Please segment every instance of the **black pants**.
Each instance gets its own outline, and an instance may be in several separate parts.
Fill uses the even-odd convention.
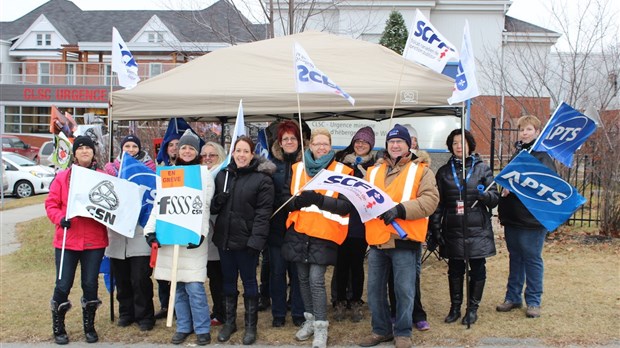
[[[469,274],[472,281],[480,281],[486,279],[486,258],[480,258],[478,259],[470,259],[469,262],[470,270]],[[448,259],[448,273],[449,277],[456,278],[464,277],[465,273],[465,261],[458,259]]]
[[[338,248],[337,261],[335,269],[337,296],[337,301],[343,301],[347,300],[347,287],[349,284],[349,279],[351,279],[351,296],[350,300],[353,302],[358,302],[362,299],[364,280],[364,260],[367,244],[364,238],[347,238]]]
[[[114,275],[117,292],[116,298],[119,303],[119,317],[130,319],[142,324],[154,324],[153,285],[151,278],[152,270],[149,264],[150,260],[150,256],[138,256],[125,259],[120,259],[110,258],[112,270]]]
[[[209,287],[212,299],[213,305],[211,309],[211,319],[216,318],[219,322],[224,322],[223,294],[223,277],[221,268],[221,264],[219,260],[215,260],[211,261],[208,261],[207,268],[207,274],[209,281]]]

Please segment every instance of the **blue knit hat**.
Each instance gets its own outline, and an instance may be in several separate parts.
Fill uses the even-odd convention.
[[[386,139],[386,149],[387,147],[387,142],[392,139],[397,138],[404,140],[406,143],[408,148],[411,148],[411,137],[407,129],[403,126],[399,124],[395,124],[394,128],[388,132]]]

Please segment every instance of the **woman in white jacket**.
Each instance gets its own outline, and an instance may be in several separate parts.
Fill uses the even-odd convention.
[[[210,329],[210,315],[204,283],[206,279],[206,267],[208,256],[208,248],[207,243],[203,243],[208,233],[209,228],[210,204],[214,191],[214,182],[212,176],[205,170],[201,177],[203,194],[201,238],[198,245],[190,243],[185,249],[180,247],[177,272],[177,287],[175,297],[175,308],[177,320],[177,329],[171,340],[173,344],[182,344],[192,332],[196,333],[198,345],[207,345],[211,342]],[[179,154],[176,162],[176,166],[185,165],[195,165],[200,164],[199,149],[199,138],[188,130],[181,138],[179,142]],[[159,280],[171,280],[173,245],[164,245],[159,250],[156,265],[154,271],[154,277]],[[155,207],[144,230],[147,241],[151,245],[158,242],[155,228],[160,209]]]

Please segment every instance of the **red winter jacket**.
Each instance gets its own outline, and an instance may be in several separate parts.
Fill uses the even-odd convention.
[[[65,248],[69,250],[81,251],[83,250],[105,248],[108,244],[108,237],[106,227],[93,219],[84,217],[77,216],[70,219],[71,227],[67,229],[66,243]],[[48,218],[56,225],[56,229],[53,243],[55,248],[62,248],[62,244],[64,228],[60,226],[60,222],[66,215],[71,169],[69,169],[59,172],[51,184],[49,194],[45,202],[45,206]]]

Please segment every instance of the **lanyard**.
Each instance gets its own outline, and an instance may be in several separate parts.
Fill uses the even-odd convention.
[[[459,196],[460,196],[463,190],[463,188],[460,183],[460,181],[458,178],[456,170],[454,163],[454,159],[452,159],[451,162],[451,166],[454,180],[458,190],[459,190]],[[465,183],[467,183],[471,176],[473,172],[474,167],[476,163],[475,159],[472,156],[472,165],[468,172],[467,172],[465,180]]]

